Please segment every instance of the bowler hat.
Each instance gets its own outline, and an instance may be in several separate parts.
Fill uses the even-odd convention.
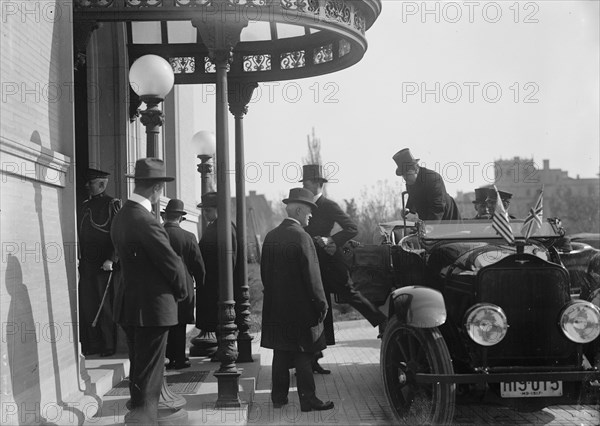
[[[128,178],[133,178],[136,180],[145,180],[168,181],[173,181],[175,177],[170,177],[166,176],[166,168],[165,164],[161,159],[155,158],[143,158],[136,161],[136,162],[134,175],[127,175]]]
[[[307,189],[303,188],[294,188],[290,189],[288,198],[282,200],[283,204],[288,204],[294,202],[298,202],[309,205],[311,208],[316,209],[317,207],[313,200],[314,196],[312,192]]]
[[[489,188],[485,187],[480,187],[482,188],[476,188],[475,191],[475,199],[473,202],[474,204],[479,203],[483,203],[486,201],[488,193]]]
[[[412,154],[408,148],[404,148],[396,153],[393,157],[393,159],[397,165],[396,175],[400,176],[405,173],[406,173],[407,169],[417,164],[420,159],[415,159]]]
[[[325,182],[329,181],[324,177],[323,168],[320,164],[310,164],[308,165],[303,165],[303,174],[301,182],[308,180]]]
[[[184,204],[182,200],[178,199],[171,199],[168,203],[163,212],[161,213],[178,213],[182,215],[188,214],[187,213],[184,209]]]
[[[201,196],[201,201],[202,202],[197,205],[198,208],[213,208],[217,207],[218,201],[217,196],[217,192],[207,192]]]
[[[94,179],[101,178],[106,178],[111,174],[109,173],[101,170],[90,168],[88,168],[84,173],[84,178],[86,182],[87,182]]]

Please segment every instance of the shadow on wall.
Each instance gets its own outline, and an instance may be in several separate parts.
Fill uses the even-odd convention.
[[[41,398],[38,351],[37,343],[38,339],[36,327],[33,316],[31,303],[28,290],[23,281],[22,269],[18,259],[12,255],[8,255],[5,282],[10,301],[4,339],[7,343],[8,359],[14,402],[14,406],[7,402],[3,409],[3,417],[10,423],[16,423],[22,425],[47,422],[41,415]]]

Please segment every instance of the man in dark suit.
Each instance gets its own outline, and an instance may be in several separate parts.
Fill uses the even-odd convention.
[[[446,191],[444,182],[441,176],[436,172],[424,167],[420,167],[418,163],[419,159],[415,159],[408,148],[405,148],[396,153],[393,158],[397,166],[396,175],[404,177],[409,197],[406,206],[406,211],[402,213],[404,217],[409,213],[418,214],[418,219],[426,221],[437,222],[443,220],[460,220],[460,214],[457,206],[454,200]]]
[[[178,323],[177,302],[187,297],[185,269],[181,259],[171,246],[166,231],[152,213],[152,205],[159,201],[165,182],[175,179],[166,176],[164,161],[154,158],[144,158],[136,162],[134,179],[135,183],[134,193],[112,221],[111,237],[121,264],[123,280],[115,295],[115,319],[124,330],[127,337],[130,365],[129,383],[131,411],[125,415],[125,424],[157,424],[158,404],[163,379],[166,342],[169,328]]]
[[[109,173],[100,170],[88,168],[84,173],[85,185],[90,197],[84,201],[79,212],[79,227],[78,231],[80,252],[79,265],[80,278],[79,285],[79,300],[80,338],[83,356],[99,353],[102,357],[114,355],[116,340],[116,326],[112,317],[113,291],[112,286],[108,287],[113,266],[117,261],[110,235],[110,230],[113,218],[121,206],[121,201],[106,194]],[[92,325],[99,309],[100,310],[96,327]]]
[[[491,215],[487,205],[488,191],[487,187],[475,188],[475,199],[473,202],[474,207],[476,211],[476,216],[472,219],[491,219]]]
[[[264,289],[261,346],[274,350],[272,366],[272,388],[271,397],[274,407],[278,408],[288,403],[288,396],[290,379],[289,369],[295,366],[301,411],[324,410],[332,409],[335,405],[330,401],[324,402],[316,397],[315,384],[311,369],[311,363],[315,352],[326,348],[322,324],[327,311],[327,304],[317,262],[317,255],[311,238],[303,229],[308,223],[311,212],[317,206],[312,202],[313,194],[304,188],[295,188],[290,190],[289,197],[283,200],[288,216],[278,227],[270,231],[265,237],[261,257],[261,276]]]
[[[219,323],[219,310],[218,306],[219,282],[218,243],[218,229],[217,192],[209,192],[202,195],[202,202],[196,206],[202,209],[202,213],[208,223],[207,227],[200,239],[199,246],[206,267],[205,286],[196,289],[197,296],[196,319],[196,327],[200,329],[203,334],[217,332]],[[237,246],[236,229],[232,222],[232,262],[234,270],[234,277],[238,275],[235,272],[237,253]],[[212,359],[217,359],[215,354]],[[236,285],[235,278],[234,279],[234,286]]]
[[[357,226],[354,222],[340,207],[337,203],[323,196],[323,187],[327,180],[324,176],[322,166],[318,165],[304,165],[302,185],[313,194],[313,199],[317,206],[313,211],[312,216],[305,230],[313,239],[317,250],[322,280],[324,285],[329,308],[325,323],[326,344],[331,345],[335,344],[331,299],[330,293],[335,293],[357,310],[374,326],[381,325],[386,319],[385,315],[381,312],[359,292],[354,289],[350,273],[342,252],[342,246],[358,233]],[[317,353],[313,365],[313,371],[322,374],[329,374],[330,370],[322,368],[318,363],[318,358],[322,357],[322,353]],[[331,236],[332,229],[336,223],[341,227],[340,231]]]
[[[170,328],[167,342],[166,355],[169,360],[168,369],[179,369],[191,367],[190,361],[186,356],[186,324],[195,324],[194,316],[196,305],[194,285],[201,288],[204,284],[205,268],[196,237],[194,234],[181,228],[180,224],[187,213],[184,209],[184,202],[178,199],[171,199],[162,213],[164,220],[164,227],[169,237],[171,246],[180,257],[186,267],[187,298],[178,302],[178,324]]]

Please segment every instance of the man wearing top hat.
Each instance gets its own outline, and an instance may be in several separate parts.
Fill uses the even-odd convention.
[[[409,213],[417,214],[420,220],[436,222],[443,220],[460,220],[460,215],[457,206],[454,200],[446,191],[444,182],[440,174],[432,170],[419,166],[419,159],[415,159],[408,148],[405,148],[396,153],[393,158],[397,166],[395,175],[404,177],[408,194],[408,199],[403,216],[405,216]]]
[[[271,399],[275,408],[279,408],[288,403],[288,396],[290,381],[289,369],[294,367],[296,371],[298,392],[301,412],[333,409],[334,405],[331,401],[323,402],[316,396],[315,383],[310,366],[316,352],[326,348],[322,324],[328,309],[319,268],[316,250],[311,238],[302,228],[308,225],[311,212],[317,209],[310,191],[303,188],[292,188],[289,193],[289,197],[283,200],[288,217],[276,228],[268,232],[264,240],[261,257],[261,277],[264,288],[261,343],[262,347],[273,349]]]
[[[152,205],[159,201],[165,182],[175,179],[167,176],[164,162],[156,158],[144,158],[136,161],[134,178],[135,182],[134,192],[114,218],[111,230],[111,237],[121,264],[123,280],[115,295],[115,318],[124,330],[127,337],[130,364],[129,383],[131,411],[125,415],[125,424],[157,424],[158,403],[163,381],[165,350],[169,328],[178,323],[178,301],[186,299],[187,293],[187,282],[185,268],[180,258],[171,246],[167,232],[152,213]]]
[[[202,209],[202,214],[207,222],[207,226],[200,239],[199,246],[205,265],[206,272],[204,287],[196,287],[196,327],[202,331],[200,332],[204,335],[218,331],[219,319],[219,310],[218,306],[219,298],[219,273],[218,250],[218,229],[217,192],[207,192],[201,196],[201,203],[196,206]],[[235,271],[237,252],[237,238],[235,225],[232,223],[231,227],[232,231],[232,263],[234,271],[234,288],[237,285],[235,277],[238,275]],[[212,358],[216,360],[216,355]]]
[[[475,199],[473,202],[474,208],[476,211],[476,215],[472,219],[491,219],[491,215],[487,205],[488,187],[475,188]]]
[[[79,226],[78,230],[80,251],[79,264],[80,279],[79,284],[79,306],[80,338],[83,355],[89,355],[98,353],[102,356],[109,356],[115,353],[116,339],[116,326],[112,318],[112,286],[109,287],[109,278],[114,281],[112,276],[113,266],[117,261],[110,236],[110,228],[114,217],[121,205],[121,201],[106,194],[109,173],[95,169],[89,168],[84,172],[85,187],[90,197],[84,201],[79,212]],[[92,325],[98,311],[100,311],[96,326]]]
[[[194,286],[199,287],[204,286],[205,267],[196,236],[180,227],[180,223],[184,220],[187,213],[184,209],[184,201],[177,199],[171,199],[162,213],[164,221],[163,225],[169,237],[171,246],[180,257],[186,267],[187,298],[178,302],[178,324],[170,328],[167,342],[166,353],[169,363],[166,368],[171,370],[191,367],[190,361],[186,356],[186,324],[195,324],[194,316],[196,305]]]
[[[311,192],[317,208],[313,209],[312,216],[305,230],[312,237],[317,249],[317,253],[329,308],[325,323],[325,334],[328,345],[334,345],[335,341],[330,293],[335,293],[339,295],[362,314],[374,327],[385,321],[386,317],[360,293],[354,289],[352,280],[342,252],[342,246],[358,233],[357,225],[340,207],[337,203],[323,196],[323,187],[327,180],[324,176],[322,165],[303,165],[303,187]],[[329,374],[329,370],[323,369],[316,360],[323,355],[319,353],[313,364],[314,373]],[[341,227],[340,231],[331,236],[332,229],[336,223]]]

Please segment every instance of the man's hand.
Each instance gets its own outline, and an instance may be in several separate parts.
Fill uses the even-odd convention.
[[[325,252],[330,255],[333,255],[335,252],[337,248],[337,246],[331,237],[327,237],[327,242],[325,246],[324,247]]]
[[[322,323],[324,320],[327,314],[328,310],[326,307],[325,310],[321,312],[320,317],[319,315],[318,323]]]
[[[112,271],[113,269],[113,261],[109,259],[106,259],[101,267],[101,269],[104,271]]]

